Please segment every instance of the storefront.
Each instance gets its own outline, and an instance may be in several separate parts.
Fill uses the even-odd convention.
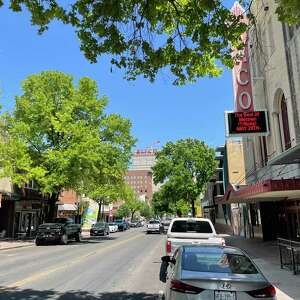
[[[60,217],[65,217],[72,218],[75,222],[77,215],[79,215],[79,211],[77,205],[75,204],[58,204],[57,207],[57,216]]]
[[[259,182],[255,184],[249,185],[237,190],[230,186],[222,199],[220,199],[219,204],[227,203],[231,205],[232,215],[232,222],[233,232],[238,235],[243,235],[246,237],[262,237],[264,241],[274,240],[279,237],[296,240],[300,240],[300,179],[281,179],[279,180],[267,180]]]
[[[45,211],[45,205],[43,205],[43,201],[39,200],[21,200],[15,202],[14,217],[14,225],[13,236],[19,238],[29,237],[33,237],[37,231],[38,227],[43,221],[45,214],[44,209]]]

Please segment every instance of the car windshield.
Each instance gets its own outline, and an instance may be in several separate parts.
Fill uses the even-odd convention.
[[[123,223],[123,221],[121,220],[116,220],[115,223]]]
[[[96,228],[101,228],[105,227],[105,223],[97,223],[93,226]]]
[[[159,224],[160,222],[156,220],[153,220],[148,223],[150,224]]]
[[[116,224],[114,223],[109,223],[109,226],[114,226]]]
[[[229,253],[225,251],[221,248],[193,247],[183,249],[182,258],[182,269],[187,271],[204,272],[218,273],[237,274],[257,274],[258,271],[249,258],[242,254],[233,253]]]
[[[212,227],[211,226],[209,222],[205,221],[194,221],[180,220],[176,220],[178,221],[174,221],[173,226],[172,224],[171,232],[175,232],[182,233],[187,232],[206,233],[213,233]]]
[[[60,224],[72,223],[73,222],[72,219],[66,218],[55,218],[54,221],[54,223],[62,223]]]

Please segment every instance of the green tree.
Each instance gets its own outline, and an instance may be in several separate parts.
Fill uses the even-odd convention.
[[[126,205],[128,208],[130,212],[130,217],[132,221],[134,217],[134,214],[142,208],[142,203],[138,198],[135,192],[129,185],[125,184],[123,188],[122,195],[122,200],[124,200]]]
[[[13,183],[23,186],[32,179],[37,183],[41,191],[51,195],[51,203],[48,219],[53,219],[57,199],[62,189],[71,189],[89,194],[96,183],[101,187],[117,180],[123,175],[131,156],[131,147],[135,143],[130,133],[131,125],[130,121],[115,114],[108,115],[104,111],[108,101],[105,97],[99,98],[96,82],[86,77],[80,79],[75,87],[72,77],[60,72],[49,71],[30,76],[22,83],[22,96],[17,96],[14,111],[10,113],[4,113],[1,118],[0,162],[2,166],[2,176],[10,177]]]
[[[175,143],[169,142],[164,146],[162,150],[157,153],[156,157],[157,161],[155,166],[153,168],[155,184],[162,183],[163,196],[160,196],[161,200],[164,195],[167,200],[175,203],[183,199],[191,206],[193,216],[195,216],[195,202],[197,198],[203,190],[206,184],[213,174],[216,167],[215,155],[214,150],[208,147],[204,142],[194,139],[186,139],[184,140],[180,140]]]
[[[212,1],[208,0],[199,1],[191,0],[108,0],[93,1],[89,0],[79,0],[68,3],[52,0],[37,1],[19,0],[10,0],[10,7],[14,12],[19,12],[26,7],[31,15],[31,23],[38,26],[40,34],[47,29],[49,24],[52,20],[59,20],[74,27],[80,42],[80,48],[89,61],[96,62],[99,56],[110,53],[112,65],[125,69],[125,77],[130,80],[135,79],[139,74],[154,81],[159,70],[168,68],[174,76],[174,84],[181,84],[205,76],[218,76],[221,71],[217,64],[217,60],[228,66],[232,66],[231,45],[236,47],[241,44],[240,35],[246,30],[246,25],[240,22],[240,18],[232,15],[229,9],[223,5],[221,0]]]
[[[126,218],[130,216],[131,214],[131,212],[127,204],[125,203],[121,205],[118,209],[116,213],[116,217],[119,218]]]
[[[279,16],[279,20],[289,24],[290,25],[299,25],[300,23],[300,1],[298,0],[275,0],[278,5],[276,11]]]
[[[168,190],[167,191],[166,186],[161,186],[163,187],[159,191],[154,193],[152,201],[152,206],[155,214],[161,216],[165,215],[163,214],[172,215],[182,216],[187,216],[190,211],[190,204],[184,199],[179,199],[176,194],[173,193],[172,187]]]
[[[148,206],[150,205],[148,204],[144,202],[143,202],[140,209],[140,214],[141,216],[146,218],[147,219],[154,217],[154,213],[151,207],[152,206]]]

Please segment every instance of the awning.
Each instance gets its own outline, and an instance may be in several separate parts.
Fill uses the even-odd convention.
[[[58,211],[76,211],[78,209],[77,206],[78,205],[72,204],[58,204]]]
[[[216,204],[234,203],[238,203],[268,201],[277,201],[282,200],[286,198],[300,198],[300,179],[282,179],[278,180],[267,180],[258,182],[254,184],[249,185],[238,188],[232,185],[229,186],[223,198],[215,199]]]
[[[297,145],[289,149],[278,155],[272,159],[269,160],[268,165],[276,165],[295,164],[300,163],[300,144]]]

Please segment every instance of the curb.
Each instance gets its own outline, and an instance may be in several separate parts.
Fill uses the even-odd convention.
[[[0,251],[2,251],[14,249],[20,248],[31,247],[35,245],[33,244],[29,244],[31,245],[21,245],[8,247],[2,248],[0,246]]]

